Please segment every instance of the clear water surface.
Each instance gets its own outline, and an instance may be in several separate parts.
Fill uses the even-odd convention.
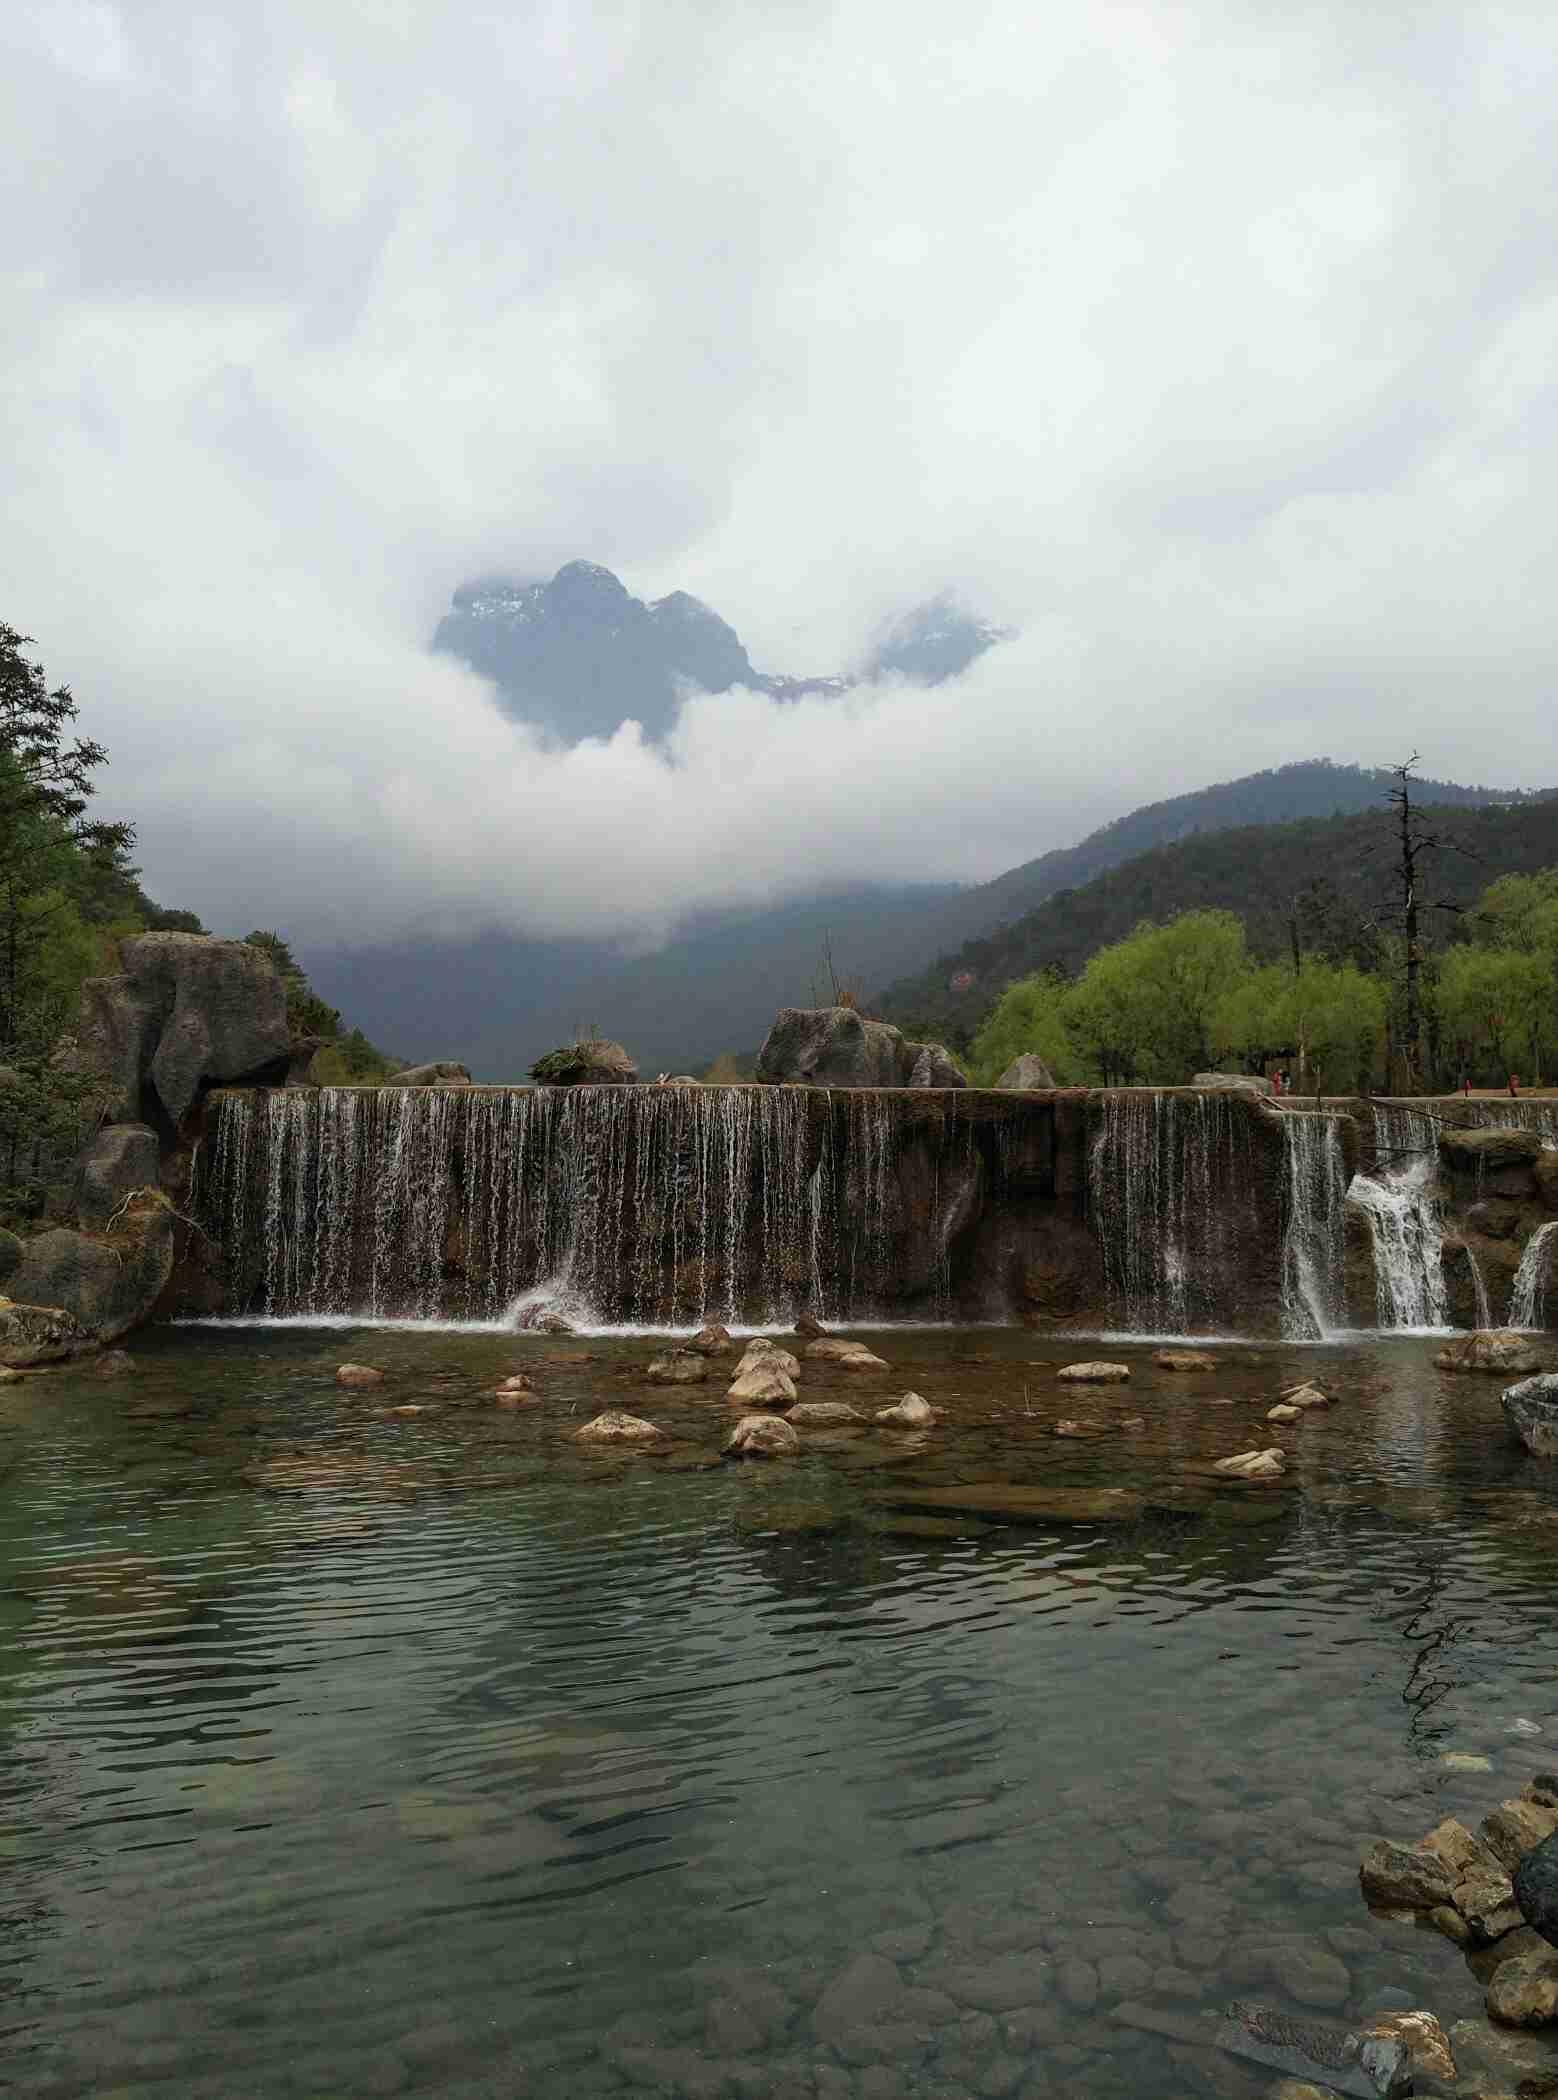
[[[53,1372],[0,1392],[4,1992],[0,2087],[28,2095],[673,2095],[816,2100],[1265,2093],[1273,2081],[1203,2046],[1198,2031],[1232,1995],[1345,2016],[1408,1998],[1451,2020],[1478,2008],[1479,1987],[1449,1943],[1363,1910],[1355,1866],[1371,1834],[1411,1840],[1447,1812],[1473,1819],[1558,1757],[1558,1467],[1530,1460],[1503,1435],[1495,1381],[1441,1376],[1425,1340],[1227,1347],[1195,1378],[1156,1370],[1149,1345],[1110,1343],[1134,1380],[1098,1391],[1055,1383],[1077,1346],[991,1329],[884,1334],[889,1378],[807,1372],[805,1394],[872,1408],[913,1387],[944,1411],[929,1435],[813,1434],[797,1462],[724,1465],[725,1380],[672,1392],[643,1383],[652,1341],[435,1331],[182,1330],[137,1337],[134,1380]],[[649,1415],[671,1433],[657,1455],[587,1452],[569,1432],[605,1404]],[[1333,1380],[1341,1403],[1278,1437],[1263,1413],[1295,1370]],[[1292,1464],[1278,1487],[1214,1485],[1210,1459],[1281,1440]],[[498,1375],[532,1368],[543,1405],[506,1414],[489,1397]],[[331,1376],[343,1356],[384,1366],[383,1388],[344,1395]],[[1182,2040],[1129,2024],[1141,2005],[1188,2019]],[[1001,1521],[997,1489],[1031,1489],[1021,1524]],[[1057,1438],[1062,1416],[1100,1433]]]

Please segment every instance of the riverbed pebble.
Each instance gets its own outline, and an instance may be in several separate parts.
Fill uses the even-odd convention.
[[[1215,1462],[1213,1470],[1220,1474],[1237,1478],[1256,1479],[1277,1477],[1285,1471],[1285,1457],[1279,1446],[1245,1452]]]
[[[691,1350],[678,1350],[653,1358],[648,1365],[644,1374],[648,1383],[660,1385],[685,1385],[704,1382],[709,1374],[709,1364],[705,1354]]]
[[[911,1391],[905,1393],[896,1404],[876,1411],[874,1418],[877,1422],[891,1427],[920,1429],[929,1426],[933,1419],[933,1410],[923,1397]]]
[[[1088,1383],[1112,1383],[1128,1381],[1132,1375],[1129,1365],[1105,1360],[1091,1360],[1074,1363],[1060,1368],[1055,1375],[1061,1381]]]
[[[380,1368],[353,1362],[345,1362],[338,1366],[334,1374],[336,1384],[346,1388],[368,1387],[382,1383],[385,1374]]]

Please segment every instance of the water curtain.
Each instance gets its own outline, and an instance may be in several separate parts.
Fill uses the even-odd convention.
[[[764,1087],[588,1087],[510,1089],[300,1089],[219,1094],[197,1169],[197,1202],[207,1231],[222,1245],[233,1282],[233,1309],[279,1315],[498,1320],[526,1293],[548,1292],[583,1319],[656,1326],[719,1319],[792,1319],[800,1305],[832,1318],[879,1309],[901,1278],[905,1225],[899,1126],[887,1095]],[[936,1154],[917,1244],[928,1271],[920,1309],[944,1315],[951,1285],[948,1210],[937,1178],[952,1168]]]

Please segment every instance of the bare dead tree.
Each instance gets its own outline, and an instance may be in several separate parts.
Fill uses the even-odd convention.
[[[1420,1091],[1422,1024],[1421,974],[1423,965],[1422,914],[1433,911],[1460,913],[1463,907],[1453,899],[1422,899],[1420,892],[1425,857],[1451,851],[1472,859],[1480,858],[1456,838],[1431,827],[1413,802],[1414,770],[1420,755],[1415,750],[1407,760],[1389,769],[1396,782],[1385,794],[1395,813],[1392,877],[1397,898],[1382,914],[1400,928],[1402,940],[1402,1013],[1399,1043],[1404,1082],[1402,1092]]]

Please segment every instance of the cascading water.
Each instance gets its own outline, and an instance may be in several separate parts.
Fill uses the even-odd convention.
[[[1546,1286],[1558,1254],[1558,1219],[1539,1226],[1526,1243],[1512,1288],[1508,1325],[1514,1328],[1540,1328],[1546,1325]]]
[[[526,1293],[572,1302],[586,1319],[651,1326],[709,1319],[792,1318],[798,1304],[828,1318],[880,1309],[901,1277],[905,1228],[900,1140],[885,1096],[788,1087],[643,1087],[302,1090],[221,1093],[198,1167],[196,1201],[205,1227],[225,1251],[235,1309],[277,1315],[498,1320]],[[945,1314],[956,1207],[943,1201],[942,1167],[967,1181],[977,1168],[971,1148],[941,1147],[914,1219],[928,1275],[925,1310]]]
[[[1356,1175],[1347,1195],[1368,1216],[1374,1240],[1377,1324],[1383,1328],[1440,1328],[1448,1324],[1448,1303],[1442,1263],[1442,1226],[1432,1186],[1436,1168],[1435,1127],[1431,1119],[1403,1108],[1376,1106],[1373,1112],[1379,1173],[1375,1176]]]
[[[1089,1154],[1089,1207],[1101,1242],[1113,1325],[1126,1332],[1176,1334],[1236,1328],[1249,1296],[1239,1280],[1261,1227],[1256,1197],[1261,1163],[1249,1105],[1214,1091],[1195,1095],[1143,1089],[1100,1096],[1101,1121]]]
[[[1558,1149],[1558,1101],[1512,1097],[1493,1101],[1457,1102],[1455,1120],[1471,1127],[1516,1127],[1536,1132],[1547,1147]]]
[[[1283,1334],[1298,1339],[1321,1339],[1341,1326],[1345,1215],[1349,1179],[1337,1115],[1293,1110],[1285,1111],[1286,1176],[1282,1279]]]

